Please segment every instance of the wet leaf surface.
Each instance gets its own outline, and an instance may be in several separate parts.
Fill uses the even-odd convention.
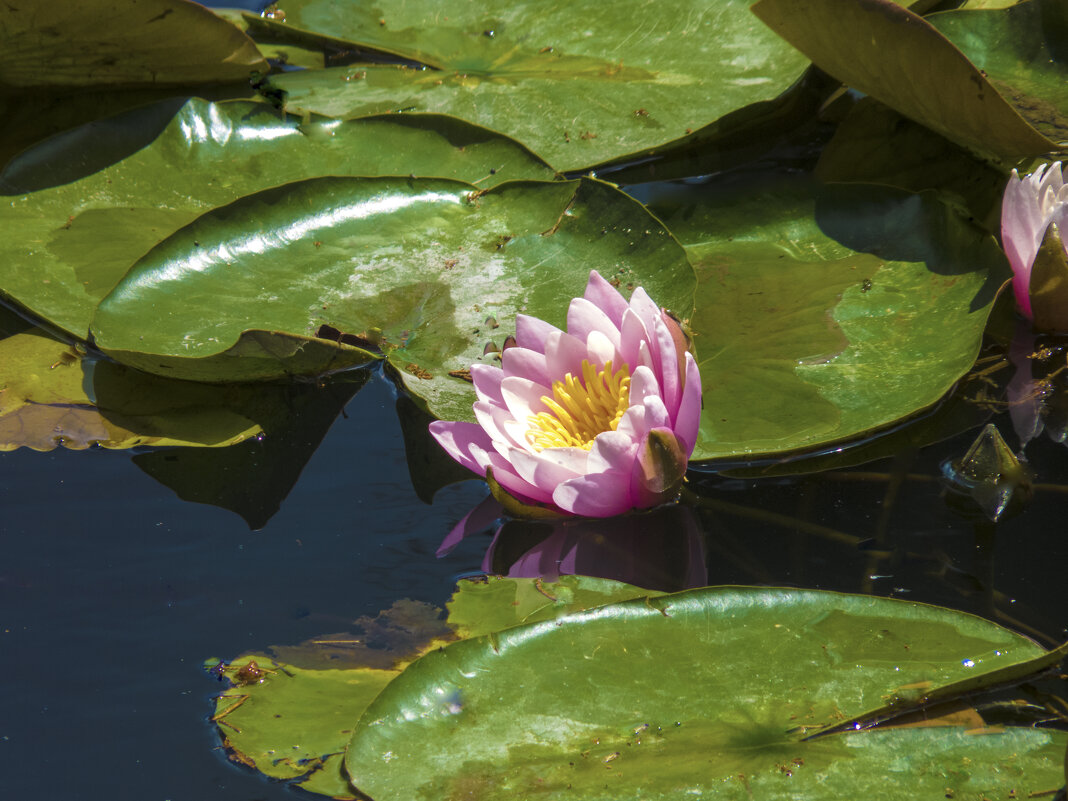
[[[484,188],[509,178],[552,178],[553,172],[518,145],[482,129],[453,120],[424,116],[344,122],[288,117],[262,104],[239,101],[215,104],[193,99],[176,109],[173,103],[74,131],[26,153],[7,167],[0,179],[0,187],[12,197],[0,207],[0,224],[21,234],[0,242],[0,294],[76,337],[85,339],[94,307],[145,252],[205,212],[248,194],[314,175],[426,174],[468,180]],[[145,134],[157,127],[161,132],[146,143]]]
[[[1068,143],[1068,13],[1062,3],[1033,0],[1002,9],[948,11],[932,15],[928,21],[962,51],[985,75],[1002,96],[1037,130],[1054,142]]]
[[[320,339],[271,357],[252,359],[233,342],[250,330],[287,332],[287,339],[309,336],[323,325],[378,341],[405,387],[442,419],[472,419],[473,387],[451,374],[479,361],[494,363],[485,343],[504,340],[519,311],[564,327],[567,304],[582,291],[592,268],[618,282],[624,294],[642,284],[659,302],[674,309],[692,308],[693,273],[681,247],[643,207],[607,183],[590,180],[571,182],[510,182],[481,193],[460,182],[394,178],[318,178],[262,192],[206,214],[148,253],[101,304],[92,324],[96,343],[112,356],[146,370],[207,380],[270,378],[323,370],[323,364],[302,365],[312,345],[355,359],[366,352]],[[495,330],[485,322],[490,316],[502,321]]]
[[[802,742],[800,738],[892,693],[938,685],[1038,656],[1043,650],[1029,641],[980,618],[902,601],[810,591],[727,587],[705,589],[614,604],[555,621],[522,626],[452,644],[415,662],[377,697],[357,725],[344,759],[354,785],[378,799],[500,798],[563,793],[590,799],[671,799],[706,793],[725,798],[895,798],[905,794],[984,793],[1048,789],[1059,780],[1064,733],[1019,728],[976,736],[958,727],[867,732]]]

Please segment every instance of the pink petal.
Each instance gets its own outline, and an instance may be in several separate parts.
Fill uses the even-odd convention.
[[[603,369],[610,360],[613,364],[613,369],[619,366],[623,361],[615,344],[607,337],[598,330],[590,333],[586,341],[587,353],[586,359],[597,369]]]
[[[674,418],[677,414],[680,396],[679,356],[674,339],[669,329],[664,323],[662,315],[654,323],[654,334],[655,340],[652,344],[653,349],[659,351],[659,362],[662,368],[659,375],[661,379],[660,383],[661,393],[670,416]]]
[[[494,402],[503,405],[503,398],[500,387],[504,374],[501,368],[485,364],[475,363],[470,366],[470,374],[479,400]]]
[[[645,409],[645,421],[649,428],[666,427],[670,428],[670,417],[664,404],[662,399],[658,396],[648,396],[644,398],[643,405]]]
[[[640,405],[632,405],[625,411],[617,427],[617,431],[622,433],[634,441],[641,441],[652,427],[646,424],[644,403]]]
[[[541,353],[545,353],[545,343],[552,334],[559,333],[559,329],[544,321],[527,315],[517,314],[516,319],[516,340],[519,347],[527,348]]]
[[[620,339],[620,332],[618,328],[604,311],[594,304],[584,298],[576,298],[570,302],[567,317],[567,327],[568,333],[585,342],[593,332],[599,332],[611,341],[615,349],[619,349]]]
[[[492,448],[492,442],[488,434],[478,425],[466,422],[434,421],[429,426],[430,433],[453,459],[466,468],[483,477],[485,476],[484,463],[480,463],[472,451],[476,448],[482,452]]]
[[[692,455],[698,435],[702,410],[702,391],[701,380],[698,365],[692,355],[688,351],[685,355],[686,368],[685,383],[674,425],[674,432],[688,458]]]
[[[1040,166],[1033,174],[1021,180],[1014,169],[1003,196],[1001,225],[1003,245],[1013,271],[1013,288],[1019,307],[1026,317],[1032,318],[1029,288],[1033,263],[1048,227],[1061,203],[1068,203],[1068,193],[1061,197],[1064,185],[1060,162]]]
[[[640,364],[640,350],[641,344],[649,339],[649,334],[644,325],[636,313],[628,308],[624,315],[621,327],[621,336],[620,351],[623,358],[632,371]]]
[[[513,420],[511,413],[507,408],[493,404],[481,402],[476,402],[473,407],[477,422],[485,430],[492,441],[505,443],[508,447],[527,447],[525,438],[523,434],[528,426],[524,424],[519,430],[509,425]],[[515,434],[520,433],[520,439],[516,439]]]
[[[656,378],[651,369],[643,365],[638,367],[632,372],[630,387],[630,400],[628,406],[642,405],[647,397],[660,397],[660,388]]]
[[[508,459],[495,451],[485,453],[484,457],[487,465],[493,468],[493,477],[503,488],[522,502],[528,504],[540,503],[545,504],[552,504],[552,494],[531,483],[520,477]]]
[[[525,480],[551,494],[557,486],[565,481],[576,478],[584,474],[587,468],[588,452],[578,448],[551,448],[538,453],[531,453],[524,450],[513,450],[509,456],[517,473]]]
[[[517,346],[505,350],[502,357],[504,376],[518,376],[526,378],[548,387],[552,385],[553,379],[548,375],[547,364],[544,354],[534,350]]]
[[[587,472],[595,473],[614,471],[624,474],[630,473],[637,452],[638,441],[617,430],[603,432],[596,437],[592,448],[589,454]]]
[[[540,399],[545,396],[552,397],[552,392],[549,388],[525,378],[514,376],[503,378],[501,385],[501,391],[506,405],[513,418],[521,422],[525,422],[529,416],[549,410]]]
[[[642,287],[638,287],[631,296],[630,307],[639,317],[649,335],[648,339],[651,344],[656,330],[656,323],[661,320],[661,310],[651,299]],[[660,376],[663,368],[660,358],[659,348],[651,348],[652,363],[655,375]]]
[[[628,308],[628,304],[621,294],[605,279],[596,271],[591,271],[584,294],[584,298],[592,303],[603,311],[618,329],[621,325],[623,315]]]
[[[577,378],[582,375],[581,367],[588,354],[586,343],[564,332],[549,338],[546,344],[547,371],[556,380],[562,380],[566,373],[570,373]]]
[[[630,364],[632,372],[639,366],[645,366],[654,372],[654,375],[659,375],[659,371],[654,363],[649,340],[643,340],[639,346],[639,351],[637,361]]]
[[[557,506],[564,510],[580,516],[593,517],[610,517],[624,513],[631,508],[629,475],[624,473],[608,472],[587,475],[563,483],[557,487],[553,495],[553,499]]]

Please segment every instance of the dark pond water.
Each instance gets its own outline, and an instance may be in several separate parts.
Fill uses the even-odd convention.
[[[434,553],[454,524],[486,494],[480,481],[457,483],[439,491],[432,506],[419,501],[409,479],[392,383],[376,374],[344,408],[276,514],[257,532],[230,510],[184,501],[140,469],[127,453],[23,450],[0,454],[0,657],[6,689],[0,698],[0,753],[7,768],[0,783],[4,798],[231,801],[296,798],[301,794],[228,762],[210,722],[210,698],[222,688],[203,671],[202,661],[343,630],[357,617],[375,614],[405,596],[442,606],[459,576],[479,571],[492,533],[471,536],[442,559]],[[942,458],[961,455],[978,432],[973,430],[923,452],[815,477],[791,479],[693,478],[715,507],[701,512],[698,527],[704,533],[679,546],[677,526],[659,541],[620,535],[616,546],[576,538],[567,546],[580,569],[595,573],[598,566],[667,586],[689,582],[793,585],[893,595],[980,613],[1049,644],[1066,636],[1065,567],[1068,562],[1068,464],[1064,445],[1042,438],[1028,445],[1038,484],[1027,511],[992,528],[971,523],[946,505],[936,478]],[[530,544],[530,532],[506,532],[496,547],[496,569]],[[1011,439],[1007,416],[998,422]]]

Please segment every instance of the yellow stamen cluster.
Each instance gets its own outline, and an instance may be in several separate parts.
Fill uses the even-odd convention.
[[[590,450],[597,435],[605,431],[615,430],[629,403],[630,371],[626,364],[614,371],[611,361],[606,362],[604,369],[597,371],[587,360],[583,360],[581,380],[567,372],[563,380],[553,383],[553,397],[544,396],[540,399],[551,411],[527,417],[530,428],[526,433],[527,442],[537,451],[553,447],[577,447]]]

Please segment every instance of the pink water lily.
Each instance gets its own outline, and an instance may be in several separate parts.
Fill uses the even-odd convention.
[[[478,398],[473,407],[478,423],[434,421],[430,432],[456,461],[483,477],[491,470],[493,481],[521,504],[586,517],[610,517],[630,510],[653,507],[675,497],[696,442],[701,409],[700,373],[680,326],[638,287],[629,302],[595,270],[590,276],[583,298],[575,298],[568,308],[566,333],[535,317],[516,316],[516,346],[504,350],[501,368],[475,363],[470,370]]]
[[[1020,311],[1029,319],[1033,318],[1030,290],[1032,268],[1050,223],[1055,224],[1068,243],[1068,184],[1065,184],[1060,161],[1040,166],[1033,174],[1022,179],[1013,170],[1003,197],[1001,226],[1003,245],[1013,271],[1013,288]]]

